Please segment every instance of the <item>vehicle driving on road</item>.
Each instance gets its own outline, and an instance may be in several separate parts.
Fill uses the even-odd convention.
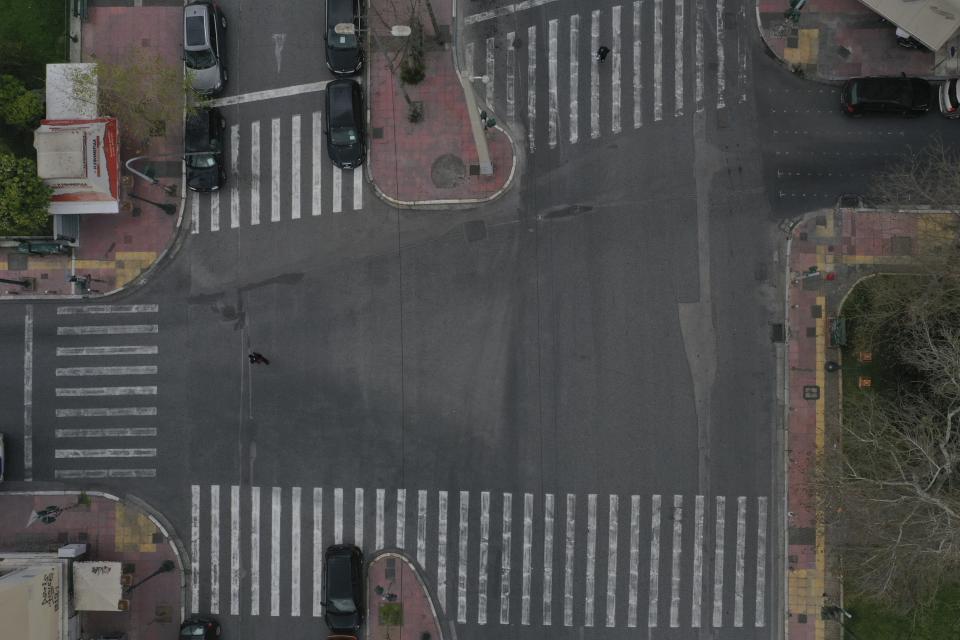
[[[941,83],[939,91],[940,113],[946,117],[951,118],[956,118],[960,117],[960,96],[958,96],[958,78],[951,78]]]
[[[354,75],[360,71],[363,61],[363,52],[360,39],[360,6],[358,0],[326,0],[326,29],[324,37],[326,48],[326,62],[328,67],[335,75],[342,76]]]
[[[220,92],[227,79],[227,74],[222,55],[224,31],[227,25],[226,19],[216,3],[208,0],[197,0],[184,7],[184,61],[190,72],[190,81],[194,90],[204,95],[212,95]]]
[[[845,83],[841,92],[841,105],[847,115],[858,116],[868,113],[886,113],[900,115],[919,115],[924,113],[930,108],[931,88],[929,82],[920,78],[899,76],[897,77],[870,77],[852,78]]]
[[[335,545],[327,548],[324,554],[323,597],[325,622],[332,633],[357,634],[363,622],[363,556],[361,550],[353,545]]]
[[[325,105],[325,131],[328,154],[333,164],[342,169],[354,169],[362,164],[365,153],[363,101],[361,88],[357,82],[347,79],[339,79],[330,83],[326,88]]]
[[[218,109],[213,108],[201,110],[189,116],[186,121],[184,146],[188,188],[195,191],[217,191],[226,179],[222,160],[224,120]]]
[[[214,640],[221,635],[221,627],[219,623],[211,618],[203,617],[190,617],[180,625],[179,640]]]

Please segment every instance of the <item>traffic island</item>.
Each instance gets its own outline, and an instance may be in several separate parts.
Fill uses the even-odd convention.
[[[434,601],[420,572],[412,561],[399,552],[389,551],[375,556],[369,563],[367,571],[367,604],[368,618],[366,626],[366,640],[442,640],[441,626]]]

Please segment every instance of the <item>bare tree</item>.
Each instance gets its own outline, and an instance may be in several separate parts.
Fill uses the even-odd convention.
[[[920,206],[926,206],[933,210],[960,215],[960,149],[949,146],[938,136],[925,147],[916,151],[910,150],[904,159],[876,177],[871,184],[870,197],[878,206],[896,211],[914,209]]]

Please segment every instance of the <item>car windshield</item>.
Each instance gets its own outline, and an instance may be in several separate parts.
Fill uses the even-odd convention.
[[[343,146],[357,144],[359,136],[356,128],[352,127],[331,128],[331,140],[333,144]]]
[[[356,49],[358,46],[358,40],[355,33],[350,34],[340,33],[336,33],[335,29],[330,29],[328,35],[328,42],[332,49],[345,50]]]
[[[203,169],[212,168],[217,165],[217,159],[215,155],[211,154],[201,154],[199,155],[191,155],[186,157],[187,166],[197,169]]]
[[[348,598],[332,598],[329,602],[329,607],[334,613],[345,614],[353,613],[357,610],[352,599]]]
[[[204,634],[204,625],[200,624],[194,624],[181,629],[180,636],[182,638],[202,637]]]
[[[196,51],[185,51],[185,61],[187,66],[192,69],[199,70],[206,69],[212,67],[216,64],[217,60],[212,50],[208,49]]]

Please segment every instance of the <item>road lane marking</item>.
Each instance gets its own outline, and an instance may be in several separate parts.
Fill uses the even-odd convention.
[[[639,557],[640,495],[632,495],[631,498],[629,567],[628,596],[628,604],[627,627],[632,628],[637,626],[639,575]]]
[[[231,548],[230,555],[231,561],[230,584],[230,615],[239,615],[239,597],[241,569],[240,552],[240,487],[236,485],[231,485],[230,540]]]
[[[573,144],[577,143],[579,137],[578,114],[579,82],[579,63],[578,58],[579,36],[579,24],[580,18],[579,14],[574,14],[569,17],[569,96],[570,103],[569,108],[569,142]]]
[[[543,569],[543,592],[542,596],[543,626],[552,626],[553,545],[554,521],[554,494],[546,493],[544,500],[544,524]]]
[[[376,489],[376,505],[375,528],[375,550],[380,550],[384,548],[384,519],[385,493],[385,489]]]
[[[527,91],[528,138],[529,148],[531,153],[535,150],[536,94],[536,26],[532,25],[528,27],[528,45],[527,50],[528,58]]]
[[[215,232],[219,231],[219,204],[220,200],[219,195],[220,191],[215,191],[210,194],[210,231]]]
[[[492,106],[495,102],[495,37],[487,37],[485,43],[486,56],[485,65],[485,73],[488,77],[488,81],[484,86],[484,96],[486,104]]]
[[[530,625],[530,600],[532,565],[533,506],[534,502],[534,494],[524,493],[524,500],[522,574],[521,619],[521,625]]]
[[[662,29],[663,11],[662,4],[663,0],[654,0],[654,67],[653,71],[654,83],[654,120],[659,122],[662,118],[662,97],[663,89],[662,85],[663,65],[663,38]]]
[[[240,220],[239,173],[239,124],[233,124],[230,128],[230,164],[231,168],[230,179],[230,224],[231,228],[238,228]]]
[[[195,193],[191,193],[189,197],[191,201],[191,234],[198,234],[200,222],[199,219],[199,194]]]
[[[696,110],[698,113],[703,111],[704,79],[704,62],[703,23],[704,7],[703,0],[696,0],[695,27],[695,96]]]
[[[757,497],[758,515],[756,581],[755,627],[765,627],[765,608],[766,548],[767,522],[767,497]]]
[[[584,612],[584,627],[593,627],[594,623],[595,595],[596,543],[597,513],[597,494],[588,494],[587,536],[586,551]]]
[[[610,495],[608,510],[608,549],[607,568],[608,574],[606,600],[606,627],[615,627],[616,621],[616,595],[618,540],[618,511],[619,499],[617,495]]]
[[[737,517],[737,542],[736,546],[734,618],[734,627],[743,627],[743,595],[745,559],[746,511],[746,497],[738,496]]]
[[[251,124],[251,158],[250,199],[250,225],[259,225],[260,221],[260,194],[261,168],[260,145],[260,121],[253,121]]]
[[[363,534],[364,512],[364,488],[355,488],[354,515],[354,539],[353,543],[358,547],[363,548]]]
[[[515,36],[515,32],[508,32],[506,38],[506,77],[505,81],[506,101],[506,109],[507,119],[512,122],[515,121],[515,48],[514,49]]]
[[[684,50],[684,0],[675,0],[674,33],[675,91],[675,117],[682,116],[683,112],[684,72],[683,54]]]
[[[219,514],[220,508],[219,485],[210,485],[210,604],[209,609],[212,614],[219,614],[220,590],[220,552],[219,543],[220,521]]]
[[[591,107],[590,116],[591,138],[596,139],[600,136],[599,115],[599,62],[596,55],[591,55],[591,84],[590,101]],[[591,15],[591,51],[596,52],[599,48],[599,22],[600,10],[592,10]]]
[[[406,489],[397,489],[396,514],[396,526],[395,543],[397,548],[401,549],[405,549],[405,515]]]
[[[221,107],[230,106],[252,102],[274,99],[307,93],[323,91],[330,80],[322,81],[247,93],[210,100],[208,104],[212,107]]]
[[[55,470],[55,479],[93,479],[116,478],[156,478],[156,469],[152,468],[124,468],[122,469],[73,469],[65,470],[61,469]]]
[[[312,580],[313,589],[312,594],[312,615],[319,618],[322,614],[322,556],[323,552],[322,543],[322,515],[323,493],[322,488],[313,488],[313,546],[312,561],[313,565]]]
[[[150,325],[121,325],[63,326],[57,327],[57,335],[64,336],[99,335],[120,335],[143,334],[158,334],[158,325],[152,324]]]
[[[291,616],[300,617],[301,585],[301,487],[294,486],[291,491]]]
[[[151,345],[149,346],[110,346],[88,347],[58,347],[56,350],[56,356],[103,356],[126,355],[154,355],[158,353],[158,347]]]
[[[121,407],[119,408],[82,408],[56,409],[55,414],[57,418],[76,417],[115,417],[138,416],[153,416],[157,415],[157,407]]]
[[[524,0],[524,1],[503,6],[492,10],[466,16],[464,20],[467,25],[493,19],[555,2],[557,0]]]
[[[682,495],[674,494],[673,499],[673,516],[672,539],[671,589],[670,626],[674,628],[679,626],[679,612],[681,577],[681,567],[683,499]]]
[[[301,161],[302,153],[301,130],[301,114],[292,115],[291,122],[291,219],[300,219],[301,215],[300,206],[301,186]]]
[[[438,498],[438,540],[437,563],[437,597],[442,611],[446,613],[446,593],[447,571],[446,558],[447,551],[448,491],[439,491]]]
[[[24,425],[23,445],[24,453],[23,457],[24,463],[24,480],[30,482],[33,478],[32,472],[33,452],[33,426],[32,419],[33,409],[32,394],[33,388],[34,318],[33,305],[29,304],[25,306],[24,327],[24,403],[23,421]]]
[[[490,495],[489,491],[483,491],[481,497],[480,537],[478,577],[478,609],[477,620],[478,624],[486,624],[487,612],[487,574],[488,560]]]
[[[716,53],[717,75],[717,108],[721,109],[725,108],[725,101],[724,97],[725,89],[725,48],[724,0],[716,0]]]
[[[279,616],[280,559],[280,545],[282,505],[281,498],[281,487],[272,487],[271,514],[271,616]]]
[[[142,365],[140,366],[116,366],[94,367],[76,367],[56,368],[55,376],[110,376],[133,375],[152,375],[157,373],[158,369],[156,365]]]
[[[658,615],[660,545],[661,513],[661,497],[658,493],[652,496],[651,531],[650,558],[649,597],[648,620],[648,628],[657,627]]]
[[[343,543],[343,488],[334,488],[334,543],[338,545]]]
[[[117,396],[136,396],[157,395],[157,386],[153,385],[145,386],[102,387],[55,388],[55,395],[58,397],[94,397]]]
[[[691,619],[691,626],[698,629],[701,625],[702,595],[703,581],[703,548],[704,526],[704,495],[697,495],[695,506],[695,529],[694,538]]]
[[[417,560],[422,570],[426,571],[426,523],[428,502],[426,490],[418,490],[418,497],[417,539]]]
[[[725,496],[716,496],[716,517],[715,540],[714,569],[713,610],[712,623],[714,628],[722,626],[722,605],[723,587],[724,539],[725,511]]]
[[[156,457],[157,453],[157,448],[111,448],[107,449],[55,449],[55,459],[107,458],[133,458]]]
[[[632,60],[633,68],[633,127],[636,129],[642,127],[642,104],[641,100],[642,94],[641,63],[641,7],[640,0],[633,1],[633,56]]]
[[[333,213],[338,213],[342,212],[342,170],[335,166],[332,169],[332,194],[333,202],[332,209]]]
[[[100,314],[118,314],[141,313],[157,313],[159,309],[159,305],[155,304],[134,304],[100,305],[92,305],[63,306],[57,307],[57,315]]]
[[[622,63],[620,26],[621,20],[621,6],[617,5],[612,7],[612,71],[611,90],[612,94],[611,101],[611,132],[616,133],[621,133],[621,71]]]
[[[260,599],[260,487],[251,486],[251,524],[250,543],[251,549],[250,553],[251,615],[259,616]]]
[[[320,111],[314,111],[312,114],[312,126],[311,131],[312,141],[312,145],[311,149],[312,153],[311,161],[312,177],[312,207],[311,212],[312,216],[319,216],[322,212],[322,144],[321,140],[322,126],[322,116]]]
[[[738,56],[738,73],[737,82],[739,91],[738,102],[743,104],[746,100],[746,96],[748,53],[748,43],[744,42],[741,32],[738,30],[737,34]],[[741,21],[745,21],[746,17],[745,8],[741,5],[739,12]]]
[[[199,612],[200,572],[200,485],[191,485],[191,612],[195,613]]]
[[[573,584],[575,540],[575,515],[576,495],[567,493],[566,498],[566,523],[564,585],[564,626],[570,627],[573,623]]]
[[[280,220],[280,143],[281,127],[279,118],[273,118],[271,121],[271,222],[276,222]]]
[[[464,74],[469,78],[474,77],[475,75],[474,54],[475,44],[472,42],[467,42],[464,47]]]
[[[500,607],[500,624],[509,624],[510,584],[511,570],[512,516],[512,494],[505,492],[503,496],[501,562]]]
[[[458,558],[458,570],[457,623],[466,624],[467,609],[466,590],[467,578],[468,529],[469,507],[469,492],[460,490],[459,517]]]
[[[112,437],[155,437],[157,434],[157,428],[153,427],[136,427],[132,428],[93,428],[71,429],[55,429],[55,438],[89,438]]]
[[[353,209],[358,210],[362,209],[363,203],[363,169],[359,167],[353,170]]]
[[[557,84],[558,80],[557,71],[557,55],[558,23],[557,19],[550,19],[548,25],[548,140],[550,148],[556,147],[558,131],[558,105]]]

